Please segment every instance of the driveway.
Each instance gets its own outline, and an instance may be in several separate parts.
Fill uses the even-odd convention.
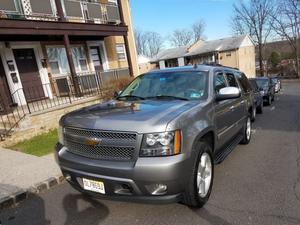
[[[265,225],[300,224],[300,82],[285,82],[283,86],[284,91],[277,95],[275,103],[270,107],[264,107],[264,115],[259,115],[254,125],[254,132],[252,142],[246,146],[238,146],[225,160],[222,164],[216,166],[214,185],[211,197],[208,203],[204,208],[197,210],[191,209],[181,204],[159,205],[153,205],[95,200],[90,200],[84,197],[74,190],[66,183],[60,185],[49,191],[38,196],[34,196],[16,208],[3,210],[0,214],[0,225],[42,225],[46,224],[61,225],[97,225],[101,224],[118,225],[132,225],[136,224],[143,225],[153,224],[157,225],[202,224],[222,225],[237,224],[261,224]]]

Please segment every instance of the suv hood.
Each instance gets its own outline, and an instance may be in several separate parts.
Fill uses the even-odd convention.
[[[146,100],[138,102],[119,101],[113,100],[108,102],[87,107],[70,113],[63,116],[60,122],[61,126],[66,126],[87,129],[113,130],[120,131],[130,131],[139,133],[160,132],[165,131],[166,127],[171,120],[192,107],[196,106],[200,102],[194,101],[168,100]]]

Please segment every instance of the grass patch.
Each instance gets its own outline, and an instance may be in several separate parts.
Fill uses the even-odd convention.
[[[46,133],[39,135],[36,136],[28,140],[23,141],[9,147],[11,149],[25,153],[37,156],[43,156],[53,152],[54,147],[58,140],[58,137],[57,128]]]

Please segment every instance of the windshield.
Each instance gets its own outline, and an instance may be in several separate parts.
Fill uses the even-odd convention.
[[[177,72],[151,73],[139,76],[118,96],[118,99],[132,97],[140,99],[159,98],[171,98],[185,100],[196,100],[203,99],[207,97],[207,88],[208,72]]]
[[[260,89],[261,88],[267,88],[269,84],[268,79],[257,79],[256,82]]]

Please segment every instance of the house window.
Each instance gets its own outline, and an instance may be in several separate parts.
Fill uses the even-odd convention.
[[[125,47],[124,44],[117,44],[116,47],[117,56],[119,61],[125,61],[126,59]]]
[[[108,3],[112,5],[117,5],[117,0],[108,0]]]
[[[88,70],[87,60],[86,53],[84,47],[80,46],[78,47],[72,47],[72,52],[73,60],[76,70],[76,72],[87,72]]]
[[[54,75],[62,74],[63,75],[69,74],[70,72],[68,61],[65,48],[63,47],[48,47],[47,49],[47,53],[52,73]],[[81,46],[77,47],[72,47],[72,53],[73,61],[75,66],[76,72],[86,72],[88,71],[88,67],[86,54],[84,48]]]
[[[226,57],[231,57],[231,52],[227,52],[225,53]]]
[[[50,66],[51,68],[52,74],[56,75],[61,74],[67,74],[70,72],[66,54],[65,48],[55,47],[51,47],[47,48],[47,53],[49,61]]]

